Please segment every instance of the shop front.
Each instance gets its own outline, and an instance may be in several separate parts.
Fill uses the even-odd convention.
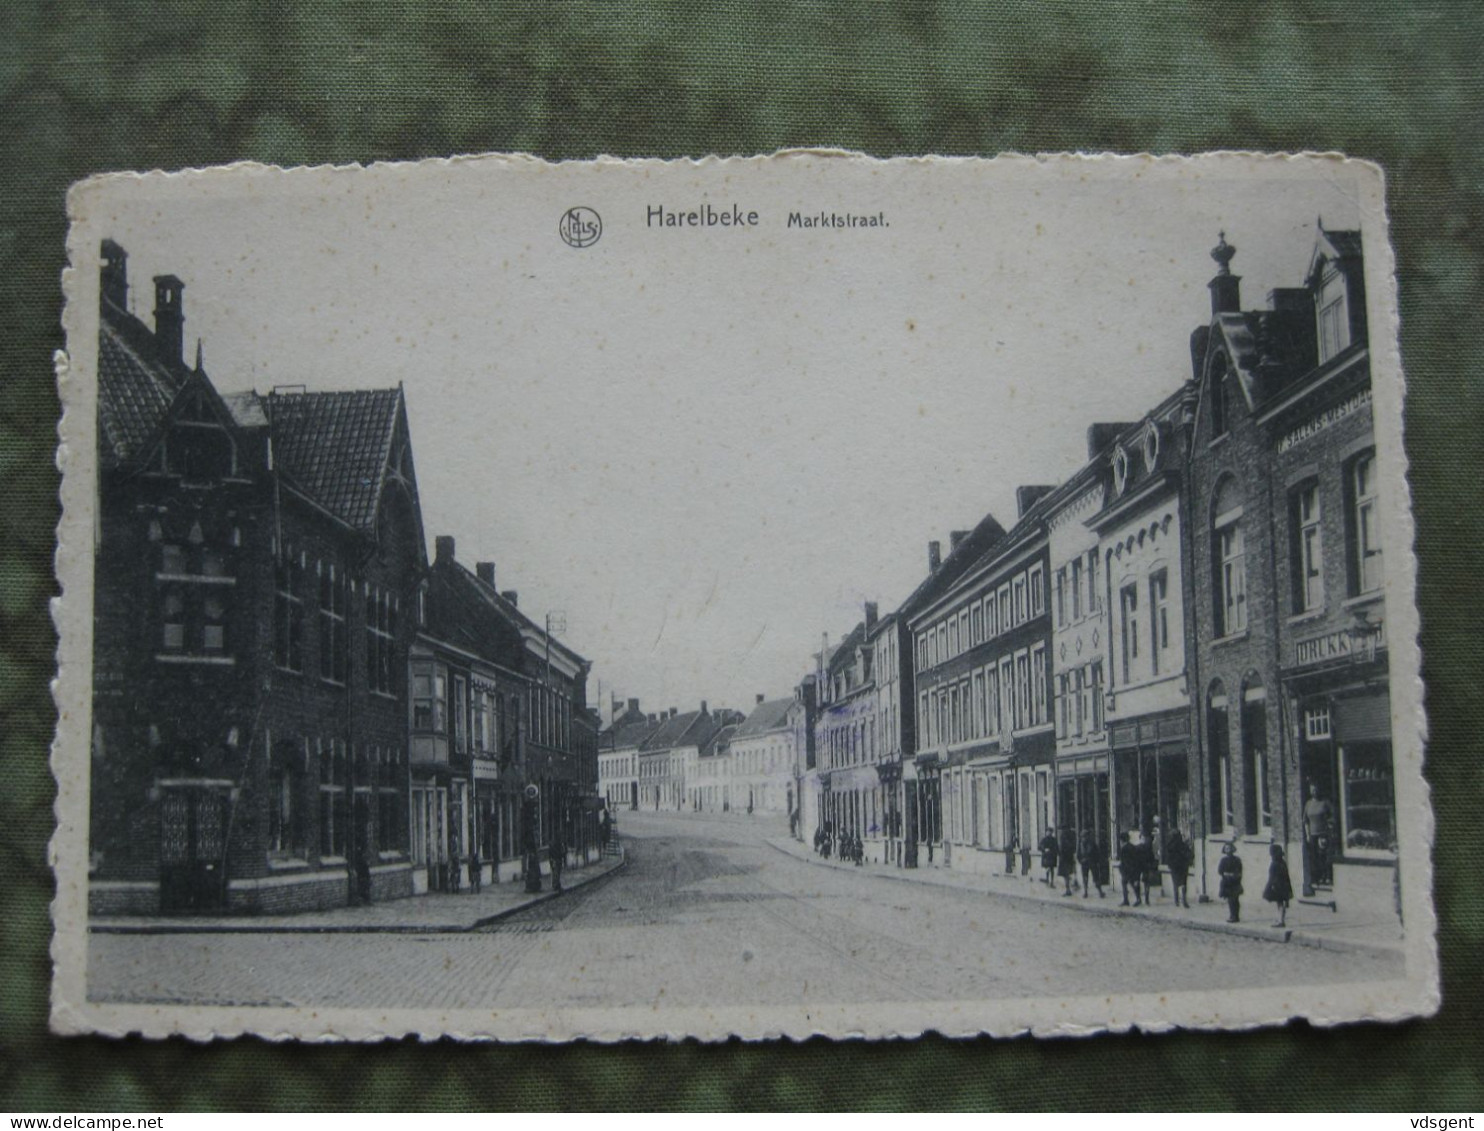
[[[1157,859],[1161,860],[1170,831],[1178,827],[1189,841],[1197,835],[1192,823],[1195,817],[1190,786],[1190,756],[1191,734],[1189,712],[1182,709],[1110,722],[1114,838],[1121,832],[1137,830],[1153,845]]]
[[[1109,761],[1108,753],[1058,758],[1056,772],[1057,794],[1056,818],[1058,830],[1073,829],[1079,845],[1084,832],[1091,832],[1094,841],[1106,855],[1113,841],[1110,825],[1112,814]]]

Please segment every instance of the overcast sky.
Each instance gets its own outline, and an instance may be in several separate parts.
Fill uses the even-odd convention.
[[[1209,317],[1210,249],[1225,229],[1247,308],[1262,305],[1270,288],[1301,284],[1321,215],[1327,228],[1360,224],[1353,171],[1336,163],[1264,164],[1256,177],[1238,176],[1236,164],[874,163],[795,158],[768,164],[552,166],[490,162],[113,182],[79,201],[86,240],[109,234],[126,248],[136,314],[151,319],[153,274],[171,272],[184,279],[187,353],[203,338],[207,372],[223,392],[301,383],[318,390],[406,385],[426,534],[455,534],[461,561],[491,560],[530,616],[565,612],[568,643],[595,662],[589,693],[640,698],[647,709],[750,705],[754,694],[788,695],[827,632],[835,641],[857,621],[865,599],[893,609],[925,574],[927,544],[992,512],[1009,527],[1016,484],[1061,482],[1084,461],[1087,424],[1137,418],[1189,377],[1189,333]],[[662,229],[645,226],[650,205],[685,211],[706,205],[759,212],[757,228]],[[889,228],[790,230],[788,211],[885,214]],[[603,216],[602,239],[578,250],[557,238],[562,211],[580,203]]]

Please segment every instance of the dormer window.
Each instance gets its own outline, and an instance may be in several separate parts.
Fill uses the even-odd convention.
[[[1343,351],[1350,343],[1348,309],[1345,278],[1333,265],[1326,265],[1320,282],[1316,300],[1318,323],[1319,361],[1323,363]]]
[[[1130,469],[1130,460],[1127,452],[1120,444],[1114,451],[1112,460],[1115,494],[1122,495],[1128,484]]]

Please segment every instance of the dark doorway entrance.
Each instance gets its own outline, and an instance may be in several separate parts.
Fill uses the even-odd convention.
[[[161,797],[160,854],[160,903],[162,914],[192,914],[224,910],[226,903],[226,883],[225,852],[229,799],[226,789],[209,785],[164,786]]]

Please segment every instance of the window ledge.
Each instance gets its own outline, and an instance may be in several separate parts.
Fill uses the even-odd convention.
[[[1341,607],[1346,610],[1357,608],[1382,601],[1385,595],[1384,588],[1380,588],[1342,600]]]
[[[299,869],[306,869],[310,866],[307,858],[276,858],[270,857],[268,861],[268,868],[273,871]]]
[[[295,669],[283,665],[275,661],[274,666],[274,671],[289,675],[300,676],[304,675],[302,669]]]
[[[1212,646],[1225,645],[1247,640],[1250,635],[1250,630],[1245,628],[1240,631],[1216,638],[1211,641]]]
[[[182,665],[235,666],[235,657],[202,654],[180,653],[157,653],[154,658],[159,663]]]
[[[347,862],[347,858],[343,856],[321,856],[318,863],[322,867],[329,865],[345,865]]]
[[[396,702],[398,697],[395,693],[382,691],[375,689],[371,689],[371,695],[383,699]]]
[[[1308,610],[1289,616],[1285,622],[1289,625],[1300,625],[1304,623],[1321,619],[1327,611],[1326,606],[1322,605],[1316,609]]]
[[[1214,449],[1228,441],[1231,434],[1229,429],[1212,438],[1208,443],[1208,448]]]

